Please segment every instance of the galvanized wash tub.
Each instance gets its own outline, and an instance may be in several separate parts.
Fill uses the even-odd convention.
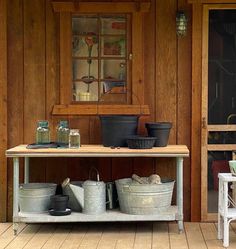
[[[31,212],[36,213],[45,212],[49,210],[50,206],[50,196],[55,195],[57,184],[51,183],[28,183],[26,184],[20,184],[19,189],[19,201],[20,211],[23,212]]]
[[[166,180],[161,184],[140,184],[135,182],[130,178],[125,178],[123,179],[115,180],[117,189],[120,208],[121,212],[131,214],[157,214],[162,211],[166,210],[171,204],[173,189],[175,180]]]

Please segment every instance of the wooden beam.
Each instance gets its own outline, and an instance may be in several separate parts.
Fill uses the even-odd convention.
[[[146,105],[96,105],[83,104],[79,105],[54,105],[52,113],[54,115],[142,115],[148,115],[150,114],[149,107]]]
[[[6,221],[6,217],[7,195],[7,160],[5,156],[5,151],[7,148],[7,0],[2,0],[0,3],[0,31],[1,29],[0,36],[0,55],[1,53],[0,60],[0,121],[1,119],[0,126],[0,194],[1,198],[0,205],[0,221],[2,222]]]
[[[137,6],[136,2],[86,2],[77,2],[79,3],[71,2],[52,2],[54,12],[71,12],[92,13],[100,13],[98,12],[107,13],[122,13],[143,12],[148,12],[150,8],[150,2],[141,2]]]
[[[198,103],[201,103],[201,84],[202,80],[201,75],[202,68],[201,67],[202,57],[201,59],[202,51],[202,4],[194,4],[192,11],[193,15],[192,20],[192,104],[191,125],[192,129],[191,130],[191,184],[191,221],[199,221],[201,214],[201,152],[200,154],[201,148],[201,105]]]

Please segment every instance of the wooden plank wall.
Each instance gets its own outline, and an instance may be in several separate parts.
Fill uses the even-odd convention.
[[[1,198],[0,205],[0,221],[6,221],[6,216],[7,194],[7,161],[5,157],[5,151],[7,147],[7,136],[6,138],[7,130],[7,14],[6,10],[7,8],[7,0],[2,0],[0,3],[0,60],[0,177],[1,175],[0,184],[0,194]]]
[[[11,0],[11,8],[8,7],[7,16],[8,23],[7,27],[8,49],[8,65],[7,69],[8,83],[8,136],[8,148],[18,145],[17,144],[23,143],[24,139],[24,131],[23,126],[24,118],[23,114],[24,92],[23,84],[24,79],[23,72],[24,68],[23,51],[23,5],[22,0]],[[12,210],[12,203],[13,195],[12,197],[13,176],[12,178],[13,173],[12,160],[8,159],[7,176],[7,183],[8,189],[7,210]],[[8,213],[8,221],[11,218]],[[22,174],[22,164],[21,166],[21,176]]]
[[[59,16],[52,11],[51,0],[11,0],[11,7],[7,9],[8,25],[8,90],[9,97],[8,108],[8,148],[21,143],[34,143],[36,122],[41,119],[48,119],[51,125],[52,137],[55,138],[55,128],[59,118],[52,117],[51,113],[53,105],[59,102]],[[191,19],[191,9],[186,0],[171,1],[173,0],[159,1],[151,0],[151,8],[149,13],[143,14],[143,36],[145,103],[150,106],[151,113],[150,117],[140,118],[140,133],[145,134],[145,121],[171,121],[173,125],[170,137],[170,144],[185,144],[190,146],[191,115],[191,20],[189,23],[189,33],[187,37],[177,39],[175,31],[175,17],[177,9],[187,9],[190,21]],[[60,183],[65,177],[69,177],[73,180],[84,179],[88,178],[88,171],[90,166],[96,166],[99,170],[102,180],[108,181],[123,177],[129,176],[134,172],[142,176],[151,174],[154,170],[162,176],[175,177],[174,160],[145,158],[141,159],[117,158],[102,158],[100,159],[56,159],[32,160],[30,181],[47,181]],[[71,128],[80,128],[82,143],[101,143],[100,124],[98,117],[63,117],[69,120]],[[185,220],[190,220],[190,161],[186,160],[184,164],[184,208]],[[7,200],[8,208],[7,218],[11,221],[12,209],[12,161],[8,160],[8,196]],[[22,179],[23,169],[21,169],[21,181]]]

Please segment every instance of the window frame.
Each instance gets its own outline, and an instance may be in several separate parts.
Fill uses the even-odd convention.
[[[104,114],[145,115],[150,115],[149,107],[144,104],[144,100],[143,63],[143,44],[142,37],[143,25],[142,21],[143,13],[149,11],[150,6],[150,2],[77,2],[52,2],[53,9],[55,12],[59,12],[60,18],[60,56],[59,54],[60,62],[60,76],[59,83],[60,87],[59,92],[59,105],[54,105],[52,113],[54,115],[91,115]],[[118,14],[130,14],[131,18],[131,49],[130,56],[131,64],[130,68],[131,72],[131,76],[130,89],[128,89],[128,93],[131,104],[107,104],[74,102],[72,96],[72,56],[71,58],[72,45],[71,41],[72,35],[72,30],[71,26],[72,14]]]

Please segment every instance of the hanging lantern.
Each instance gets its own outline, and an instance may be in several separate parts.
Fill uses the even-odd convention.
[[[186,15],[184,11],[178,11],[176,15],[176,29],[177,35],[181,37],[186,35],[187,31],[187,23],[188,21]]]

